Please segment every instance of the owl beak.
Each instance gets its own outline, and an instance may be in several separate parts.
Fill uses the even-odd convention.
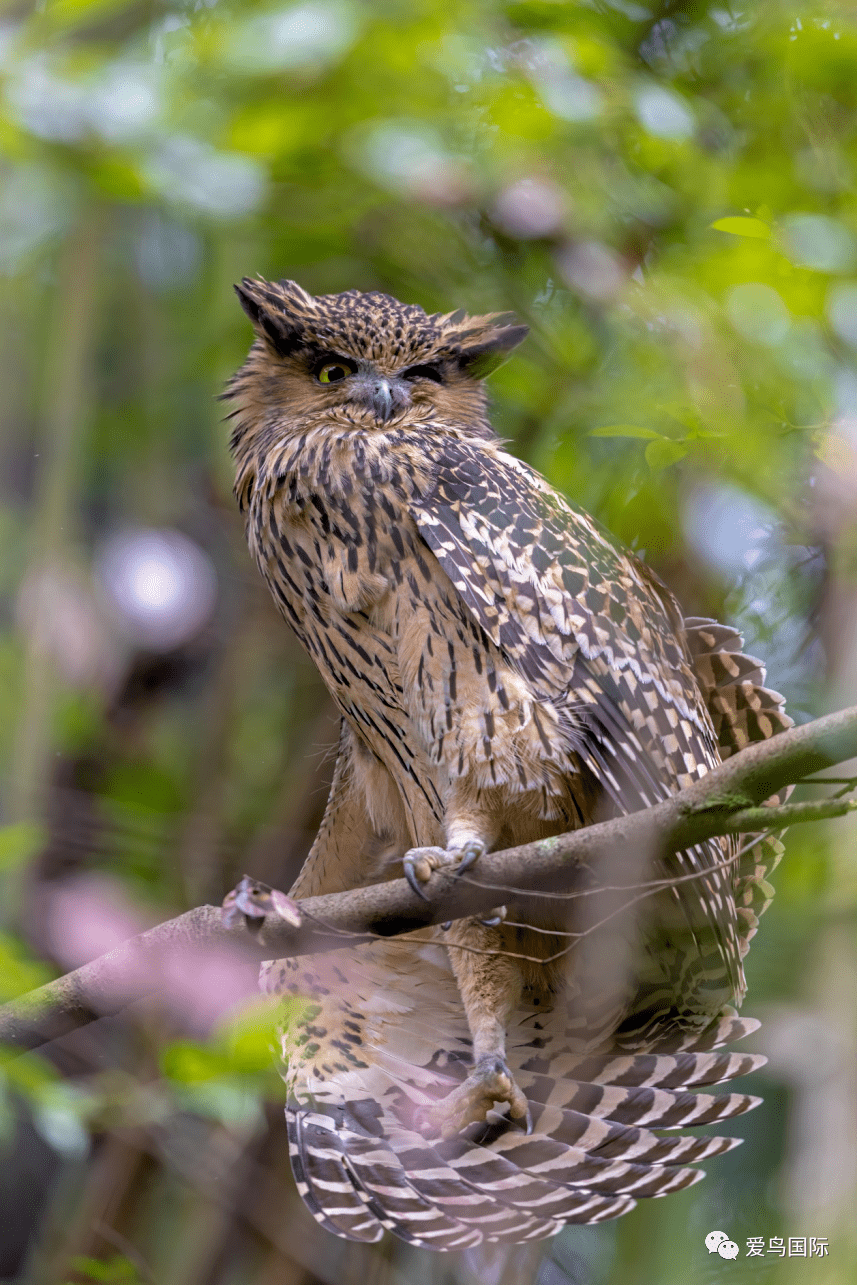
[[[391,416],[394,405],[394,396],[389,382],[384,379],[378,379],[374,384],[372,391],[372,405],[376,415],[382,422],[387,421]]]
[[[350,390],[351,397],[373,412],[376,418],[383,423],[391,419],[396,412],[410,404],[410,389],[404,382],[395,378],[391,379],[369,370],[354,380]]]

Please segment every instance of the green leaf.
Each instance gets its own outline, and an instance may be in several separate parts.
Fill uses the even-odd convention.
[[[770,239],[772,230],[766,223],[759,219],[747,216],[729,216],[717,220],[710,224],[710,228],[737,236],[758,239]]]
[[[627,424],[617,424],[596,428],[589,433],[590,437],[611,438],[616,437],[646,439],[660,439],[662,435],[654,430],[639,426]]]
[[[76,1273],[83,1275],[93,1281],[103,1281],[108,1278],[108,1269],[106,1264],[90,1256],[75,1256],[70,1265]]]
[[[40,6],[39,15],[50,29],[63,34],[83,30],[84,36],[104,23],[109,23],[111,17],[122,9],[127,9],[127,0],[48,0],[45,4]]]
[[[0,1070],[7,1081],[20,1093],[31,1097],[36,1101],[47,1085],[52,1085],[58,1080],[58,1073],[55,1067],[38,1053],[32,1052],[22,1057],[18,1049],[4,1047],[0,1051]]]
[[[685,442],[680,442],[667,439],[660,439],[650,443],[646,448],[645,457],[651,471],[659,471],[673,464],[682,458],[688,453],[689,447]]]

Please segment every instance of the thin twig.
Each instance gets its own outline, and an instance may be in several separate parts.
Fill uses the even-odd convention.
[[[764,824],[772,814],[778,828],[785,828],[798,824],[842,817],[857,810],[857,799],[831,799],[822,801],[791,803],[782,805],[771,809],[764,807],[742,809],[731,817],[731,828],[742,831]]]

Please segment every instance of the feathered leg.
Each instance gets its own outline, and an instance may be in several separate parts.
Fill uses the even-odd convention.
[[[482,1122],[495,1105],[507,1103],[511,1119],[524,1122],[527,1132],[532,1128],[528,1100],[516,1083],[506,1061],[506,1033],[510,1015],[521,1001],[522,983],[521,973],[514,960],[503,954],[501,932],[474,919],[456,921],[449,929],[449,958],[459,989],[472,1041],[472,1068],[464,1082],[435,1107],[423,1108],[417,1115],[417,1127],[427,1135],[440,1133],[443,1138],[454,1137],[470,1124]]]

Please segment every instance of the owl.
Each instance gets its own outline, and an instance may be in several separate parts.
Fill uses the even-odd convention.
[[[312,296],[295,283],[245,279],[235,290],[256,334],[247,361],[228,384],[237,491],[250,549],[280,611],[313,660],[342,717],[338,752],[325,819],[290,895],[300,899],[404,875],[418,892],[440,866],[477,879],[481,855],[645,808],[700,778],[730,753],[789,725],[781,701],[733,629],[687,617],[650,569],[504,447],[489,423],[484,380],[527,335],[509,315],[431,314],[378,292]],[[709,841],[675,857],[627,850],[610,854],[580,896],[510,893],[497,914],[332,952],[321,959],[270,961],[262,968],[265,989],[304,999],[281,1034],[295,1181],[315,1218],[338,1235],[372,1242],[387,1229],[414,1243],[439,1250],[549,1236],[566,1224],[616,1218],[642,1198],[684,1188],[703,1175],[692,1163],[730,1149],[735,1140],[682,1134],[679,1126],[723,1120],[755,1104],[746,1094],[696,1091],[754,1069],[759,1058],[718,1050],[755,1027],[734,1013],[744,994],[743,957],[771,892],[766,878],[780,851],[777,842]]]

